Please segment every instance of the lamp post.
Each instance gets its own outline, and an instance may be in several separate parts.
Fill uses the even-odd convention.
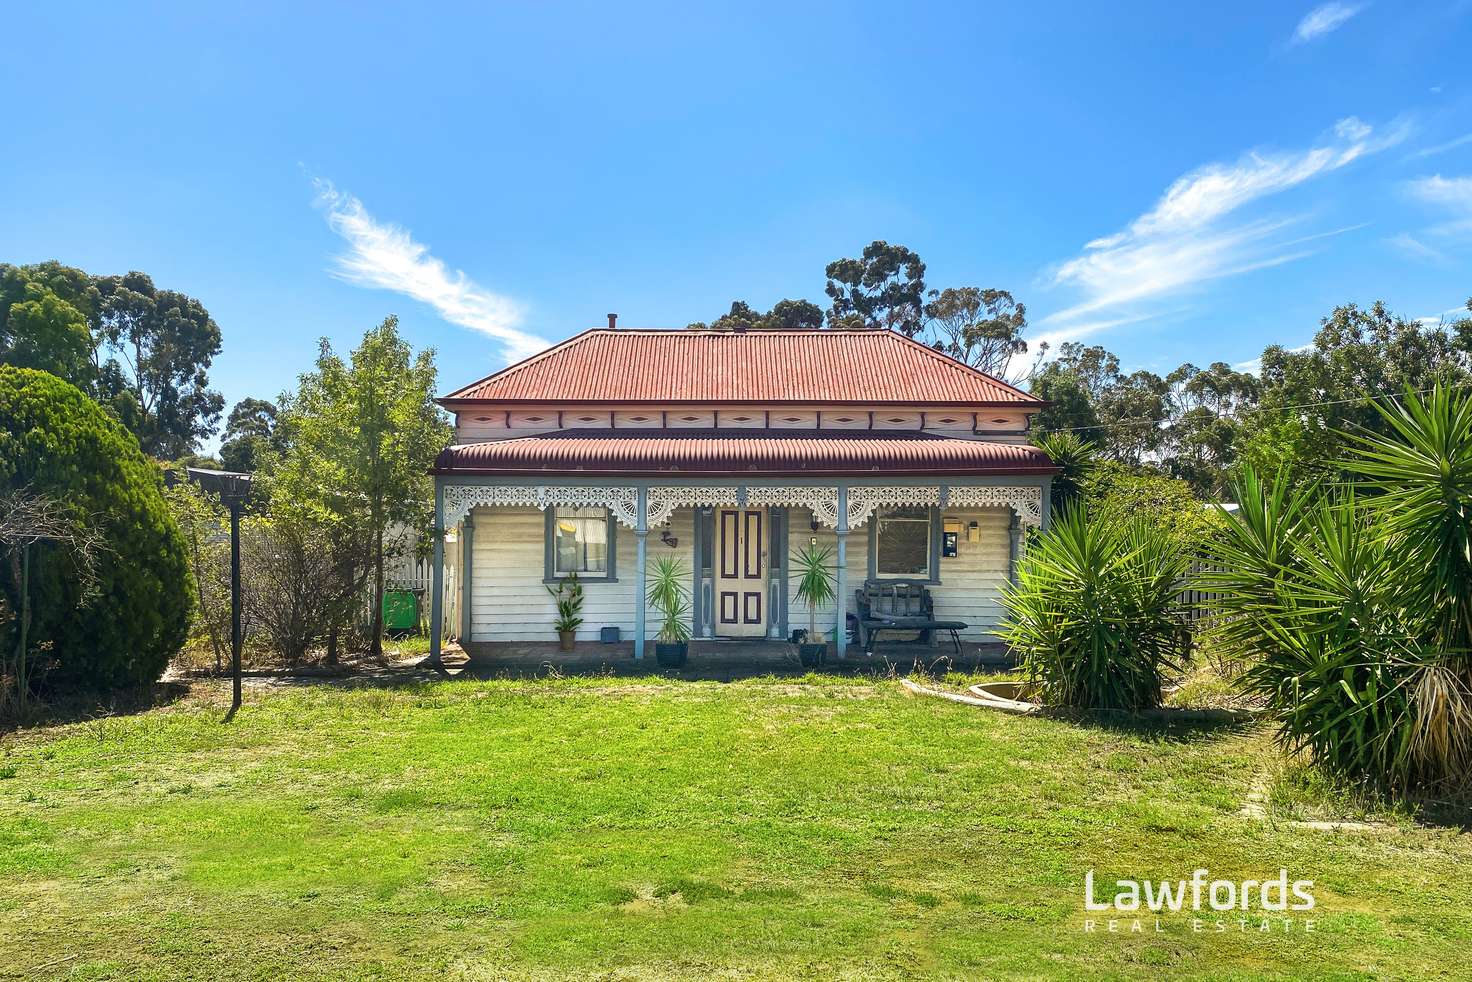
[[[241,628],[240,539],[239,533],[241,512],[251,492],[252,475],[248,473],[220,471],[187,467],[187,476],[204,491],[218,495],[222,503],[229,509],[231,525],[231,593],[232,667],[233,683],[231,708],[226,717],[226,721],[231,720],[242,704]]]

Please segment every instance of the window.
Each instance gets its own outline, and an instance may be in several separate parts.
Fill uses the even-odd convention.
[[[930,565],[932,521],[931,510],[923,507],[880,508],[876,516],[876,573],[881,576],[930,578]]]
[[[611,521],[608,509],[598,507],[560,508],[550,509],[548,528],[550,543],[548,577],[553,578],[562,577],[574,572],[595,578],[612,576]]]

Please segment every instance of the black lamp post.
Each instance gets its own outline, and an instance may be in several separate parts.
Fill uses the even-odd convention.
[[[252,475],[248,473],[220,471],[195,468],[187,468],[188,477],[204,491],[218,495],[222,503],[230,510],[231,526],[231,594],[233,691],[231,708],[226,717],[227,721],[233,717],[242,704],[240,565],[240,516],[251,490]]]

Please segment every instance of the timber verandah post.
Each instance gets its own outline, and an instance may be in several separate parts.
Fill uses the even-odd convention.
[[[840,482],[837,486],[837,526],[834,531],[837,538],[837,595],[835,634],[835,652],[838,660],[846,657],[847,581],[846,541],[849,533],[848,514],[848,485]]]
[[[637,492],[637,511],[635,532],[637,544],[637,564],[635,573],[636,595],[634,653],[635,660],[643,658],[645,643],[647,594],[646,589],[646,570],[648,519],[648,487],[641,484]]]
[[[425,665],[438,668],[442,663],[441,658],[442,649],[444,558],[443,502],[444,494],[442,480],[438,476],[434,478],[435,498],[433,532],[433,547],[430,626],[430,653]]]
[[[470,640],[472,621],[471,617],[473,548],[474,534],[473,509],[467,511],[462,523],[462,557],[460,573],[460,580],[459,641],[463,649]]]

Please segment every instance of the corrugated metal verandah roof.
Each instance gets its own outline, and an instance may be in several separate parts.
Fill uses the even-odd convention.
[[[791,330],[734,332],[598,329],[584,332],[541,353],[454,392],[440,400],[445,406],[494,403],[722,403],[951,405],[985,407],[1046,405],[1042,400],[892,331]]]
[[[577,430],[450,447],[440,453],[433,472],[442,475],[680,476],[786,477],[807,475],[968,476],[1039,475],[1056,473],[1057,469],[1043,451],[1031,446],[958,439],[919,433],[703,430],[677,431]]]

